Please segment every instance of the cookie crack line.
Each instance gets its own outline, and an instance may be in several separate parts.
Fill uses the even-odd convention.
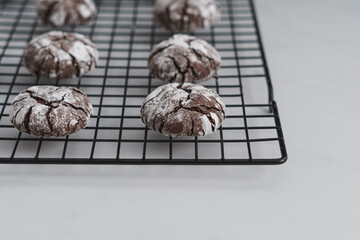
[[[183,100],[180,100],[178,106],[177,106],[171,111],[167,113],[162,117],[160,125],[158,129],[159,133],[163,133],[163,129],[165,124],[166,123],[169,116],[174,114],[180,110],[180,109],[184,109],[184,110],[196,112],[205,116],[206,116],[211,125],[211,126],[213,133],[216,129],[216,122],[212,117],[210,113],[211,113],[211,111],[207,112],[202,109],[198,106],[192,107],[187,107],[183,106]],[[160,113],[157,113],[154,119],[153,125],[153,129],[155,129],[155,125],[156,121],[157,118]],[[215,109],[216,111],[220,111],[219,110],[215,108],[202,105],[199,106],[203,106],[207,109]],[[191,130],[192,132],[190,136],[193,136],[194,132],[194,125],[193,125]],[[193,119],[190,114],[190,116],[192,120],[192,124],[194,124],[194,120]]]
[[[194,36],[193,38],[190,38],[184,41],[188,44],[188,45],[190,48],[191,42],[195,40]]]
[[[36,77],[40,78],[38,77],[40,77],[40,73],[42,69],[42,67],[46,59],[46,56],[44,56],[41,61],[39,65],[38,66],[36,73],[35,72]]]
[[[181,109],[182,107],[182,100],[180,100],[178,104],[178,106],[177,106],[171,111],[165,114],[162,119],[158,130],[161,134],[162,132],[162,131],[168,117],[169,116],[175,113]]]
[[[77,123],[73,126],[77,126],[81,123],[85,123],[88,121],[86,119],[82,120],[84,119],[81,119],[81,117],[79,117],[76,119]],[[70,128],[71,120],[70,122],[69,120],[68,125],[69,130]]]
[[[170,78],[169,82],[173,82],[177,79],[178,73],[176,72],[173,77]]]
[[[211,125],[211,126],[213,133],[216,129],[215,130],[216,126],[216,123],[214,119],[212,118],[210,114],[207,114],[206,116],[208,119]]]
[[[190,90],[189,92],[189,89],[181,89],[184,91],[188,93],[187,99],[184,101],[186,101],[190,100],[192,95],[192,91]]]
[[[11,121],[17,118],[18,113],[23,109],[23,106],[19,108],[11,120]]]
[[[91,63],[90,64],[86,63],[88,67],[88,70],[92,70],[91,69],[95,64],[96,66],[96,60],[95,58],[90,51],[86,48],[85,49],[88,54],[89,54],[91,59]]]
[[[23,124],[25,128],[25,132],[29,134],[31,133],[29,125],[30,119],[30,117],[32,113],[33,106],[31,106],[27,111],[24,117]]]
[[[34,94],[34,92],[27,90],[23,92],[30,94],[29,95],[30,97],[37,101],[37,102],[45,105],[46,100],[43,98],[36,96],[32,95]]]
[[[191,108],[183,106],[181,108],[185,110],[196,112],[206,116],[211,124],[213,133],[216,129],[216,123],[214,119],[213,119],[211,115],[212,111],[209,110],[214,110],[220,112],[219,109],[213,107],[209,107],[204,105],[198,105],[200,106],[190,107]],[[210,111],[207,112],[200,108],[203,107]]]
[[[214,99],[220,107],[220,109],[224,116],[226,115],[225,112],[223,105],[215,98]]]
[[[56,70],[56,75],[59,76],[59,72],[60,58],[56,56],[49,50],[48,53],[53,59],[54,61],[56,58],[56,67],[55,72]],[[50,78],[50,71],[47,77]],[[46,55],[45,58],[43,59],[46,59]],[[42,67],[42,64],[41,65]]]
[[[214,63],[213,67],[214,66],[215,68],[216,64],[213,62],[215,62],[213,58],[208,56],[208,55],[201,51],[199,54],[198,50],[190,46],[189,45],[189,49],[193,51],[201,60],[203,56],[208,59],[211,63]]]
[[[156,55],[162,52],[166,49],[174,45],[172,44],[170,44],[157,50],[150,54],[149,58],[148,56],[148,61],[149,61]]]
[[[216,101],[216,102],[220,107],[220,109],[215,107],[210,107],[204,104],[201,104],[197,106],[203,107],[209,109],[215,110],[219,112],[223,113],[224,117],[225,116],[225,112],[222,105],[216,98],[211,98]],[[183,88],[183,84],[179,84],[177,87],[177,89],[180,89],[188,93],[189,94],[186,100],[184,101],[190,100],[192,95],[192,89],[188,89],[184,88],[186,89]]]
[[[79,110],[85,113],[86,117],[87,116],[91,114],[84,109],[85,108],[79,107],[78,107],[72,104],[67,102],[63,102],[62,105],[70,107],[76,110]]]
[[[80,94],[85,97],[87,97],[85,93],[84,93],[78,89],[73,87],[69,87],[71,90]]]
[[[193,111],[201,114],[206,116],[208,119],[211,125],[213,133],[216,129],[215,129],[216,127],[216,123],[214,119],[212,117],[210,113],[211,113],[211,111],[207,112],[203,111],[200,107],[197,106],[189,108],[187,107],[182,106],[184,107],[181,108],[189,111]],[[205,106],[204,107],[208,109],[210,107]]]
[[[72,91],[76,92],[86,97],[86,94],[85,94],[81,91],[78,89],[73,87],[69,87]]]
[[[44,19],[47,21],[45,22],[50,22],[52,21],[48,21],[51,14],[55,7],[59,2],[56,1],[52,3],[51,4],[48,8],[48,9],[45,14],[44,17]]]
[[[218,68],[217,67],[214,59],[210,57],[205,54],[204,53],[205,58],[207,58],[214,69]]]
[[[80,75],[80,71],[81,73],[80,67],[77,61],[77,58],[73,55],[67,50],[64,47],[62,42],[61,45],[60,44],[62,50],[68,54],[71,58],[72,60],[72,64],[73,66],[76,70],[77,71],[76,76],[79,77]]]
[[[199,113],[203,115],[206,115],[211,113],[211,111],[207,112],[202,110],[200,106],[204,107],[208,110],[214,109],[213,110],[219,111],[219,110],[215,108],[209,107],[202,105],[199,106],[189,107],[182,106],[181,108],[185,110],[191,111]]]
[[[53,106],[54,103],[60,103],[60,104],[64,102],[64,100],[65,96],[69,93],[66,93],[63,95],[61,100],[53,101],[48,101],[45,99],[41,97],[33,95],[35,93],[28,90],[24,91],[24,92],[28,93],[30,97],[37,101],[37,103],[39,103],[43,105],[50,106],[48,107],[55,108],[59,106]],[[49,95],[59,89],[54,89],[56,90],[52,91],[49,93],[47,94]],[[25,96],[24,100],[26,98]]]
[[[164,92],[165,89],[163,88],[157,95],[143,103],[142,106],[142,108],[148,103],[153,100],[159,96],[160,96],[160,94]]]
[[[204,63],[203,58],[203,54],[200,53],[195,49],[191,47],[188,48],[196,55],[197,59],[201,61],[203,63]]]
[[[206,59],[208,57],[204,54],[200,53],[195,49],[190,47],[189,49],[197,56],[198,60],[200,60],[202,62],[206,69],[209,75],[211,71],[209,67],[205,61],[204,62],[203,55]],[[213,66],[214,68],[215,71],[215,67],[216,67],[215,65]],[[212,66],[211,62],[210,63]]]
[[[50,48],[48,46],[44,46],[40,45],[41,47],[35,50],[37,51],[33,54],[36,55],[38,55],[40,51],[46,49],[47,50]],[[26,55],[25,53],[24,56]]]
[[[190,136],[194,136],[194,130],[195,124],[193,119],[191,116],[192,125],[191,129],[191,133]]]
[[[53,133],[53,126],[50,118],[50,114],[53,109],[53,107],[49,106],[49,108],[45,115],[47,120],[48,125],[51,133],[52,131]]]
[[[15,101],[12,101],[11,105],[14,105],[26,99],[28,97],[26,96],[22,98]]]
[[[200,79],[199,78],[196,72],[191,64],[191,62],[188,57],[188,55],[186,56],[187,64],[187,68],[191,70],[196,79]]]
[[[84,120],[79,117],[76,120],[77,122],[74,126],[72,130],[73,131],[70,131],[68,135],[72,134],[76,129],[79,126],[79,124],[82,129],[85,125],[87,121],[86,119]],[[71,124],[71,120],[69,120],[67,125],[68,129],[71,129],[70,124]]]
[[[156,120],[158,116],[159,114],[160,116],[160,113],[157,113],[154,118],[152,126],[152,129],[156,130],[155,129]],[[147,117],[146,120],[146,125],[148,121],[147,122]]]
[[[57,78],[59,77],[60,67],[60,58],[57,58],[56,66],[56,70]]]
[[[201,107],[205,108],[210,111],[211,110],[212,110],[223,113],[224,116],[226,114],[224,114],[222,109],[219,109],[215,107],[210,107],[206,105],[202,104],[201,104],[196,107]],[[204,112],[203,114],[208,114]]]
[[[182,77],[181,82],[184,83],[185,81],[185,73],[186,75],[187,71],[181,71],[181,69],[177,62],[176,63],[176,59],[173,57],[168,55],[166,57],[171,60],[172,60],[172,61],[174,65],[177,70],[177,71]]]

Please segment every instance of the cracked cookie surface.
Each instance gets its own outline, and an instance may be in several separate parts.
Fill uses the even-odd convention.
[[[58,27],[61,26],[73,24],[85,24],[89,22],[95,18],[96,12],[96,6],[92,0],[40,0],[37,5],[37,9],[38,15],[44,24]]]
[[[76,132],[84,128],[89,122],[93,109],[86,95],[78,89],[71,87],[41,86],[33,86],[21,92],[12,100],[9,112],[9,117],[11,122],[19,131],[36,136],[47,137],[56,137],[65,136]]]
[[[221,126],[226,114],[226,107],[219,95],[214,91],[197,84],[186,83],[182,84],[176,83],[170,83],[165,85],[158,87],[147,96],[141,108],[141,115],[143,123],[149,128],[165,135],[174,137],[183,136],[203,136],[212,133]]]
[[[154,14],[156,22],[160,25],[173,32],[191,32],[199,28],[207,28],[216,23],[220,20],[220,13],[219,4],[214,0],[157,0],[155,6]]]
[[[161,42],[154,47],[149,56],[148,61],[148,67],[152,75],[156,76],[158,78],[167,82],[177,82],[182,83],[187,82],[196,83],[208,80],[215,75],[220,66],[221,58],[217,50],[205,41],[192,36],[181,34],[177,34],[167,40]]]
[[[26,68],[35,76],[56,79],[72,78],[81,76],[94,68],[98,61],[98,52],[95,45],[87,38],[81,34],[73,33],[69,33],[58,31],[51,31],[35,38],[27,45],[23,57],[23,62]]]

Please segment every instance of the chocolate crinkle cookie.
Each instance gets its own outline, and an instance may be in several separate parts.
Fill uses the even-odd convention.
[[[19,131],[36,136],[47,137],[56,137],[65,136],[76,132],[84,128],[89,122],[93,109],[86,95],[78,89],[71,87],[41,86],[33,86],[19,93],[12,101],[9,114],[10,120],[12,123]]]
[[[219,95],[214,91],[206,88],[200,85],[188,83],[181,84],[177,83],[170,83],[157,88],[147,96],[141,108],[141,112],[142,120],[146,125],[149,128],[165,135],[174,137],[181,136],[203,136],[212,133],[217,130],[225,118],[225,114],[226,110],[225,105]]]
[[[149,56],[148,61],[148,66],[151,74],[162,80],[169,82],[178,82],[182,83],[186,82],[197,83],[210,79],[216,73],[220,66],[221,58],[217,50],[205,41],[192,36],[180,34],[177,34],[167,40],[163,41],[154,47]]]
[[[38,15],[42,22],[47,25],[51,25],[57,27],[65,25],[76,24],[85,24],[94,19],[96,14],[96,6],[92,0],[39,0],[37,8]]]
[[[81,76],[94,68],[98,61],[98,52],[95,45],[87,38],[81,34],[73,33],[69,33],[58,31],[51,31],[35,38],[27,45],[23,57],[23,62],[27,69],[34,75],[38,77],[53,78],[57,79],[72,78]]]
[[[220,13],[219,4],[214,0],[157,0],[155,6],[154,14],[156,22],[160,25],[164,26],[167,29],[174,32],[191,32],[199,28],[207,28],[217,23],[220,19]]]

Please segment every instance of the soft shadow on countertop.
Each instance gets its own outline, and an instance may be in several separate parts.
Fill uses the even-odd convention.
[[[31,182],[37,185],[64,185],[68,184],[75,185],[106,186],[129,186],[133,187],[140,186],[146,186],[167,187],[170,185],[175,185],[179,187],[197,186],[203,188],[217,186],[225,187],[230,186],[257,185],[261,182],[261,188],[283,183],[284,166],[100,166],[84,166],[70,165],[66,166],[56,165],[0,165],[0,185],[10,183],[26,184]]]

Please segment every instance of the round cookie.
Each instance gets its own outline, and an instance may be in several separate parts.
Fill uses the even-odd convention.
[[[154,14],[156,22],[160,25],[173,32],[191,32],[199,28],[207,28],[216,23],[220,20],[220,13],[219,4],[214,0],[157,0],[155,6]]]
[[[57,79],[72,78],[81,76],[94,68],[98,61],[98,52],[95,45],[87,38],[81,34],[73,33],[69,33],[58,31],[51,31],[35,38],[27,45],[23,57],[23,62],[26,68],[34,75],[38,77],[53,78]]]
[[[41,86],[33,86],[19,93],[12,101],[9,113],[9,117],[11,122],[19,131],[36,136],[47,137],[56,137],[65,136],[76,132],[84,128],[89,122],[93,109],[86,95],[78,89],[71,87]]]
[[[214,132],[222,123],[225,118],[225,114],[226,110],[225,105],[222,100],[216,92],[200,85],[188,83],[181,84],[177,83],[170,83],[157,88],[147,96],[141,108],[141,112],[142,120],[146,125],[149,128],[165,135],[174,137],[181,136],[203,136]]]
[[[54,26],[56,27],[73,24],[85,24],[89,22],[95,18],[96,12],[96,6],[92,0],[41,0],[38,2],[37,9],[38,15],[44,24]]]
[[[181,34],[177,34],[167,40],[161,42],[153,48],[148,59],[148,67],[152,75],[156,76],[158,78],[167,82],[178,82],[182,83],[186,82],[197,83],[210,79],[216,73],[220,66],[221,58],[217,50],[205,41],[192,36]]]

